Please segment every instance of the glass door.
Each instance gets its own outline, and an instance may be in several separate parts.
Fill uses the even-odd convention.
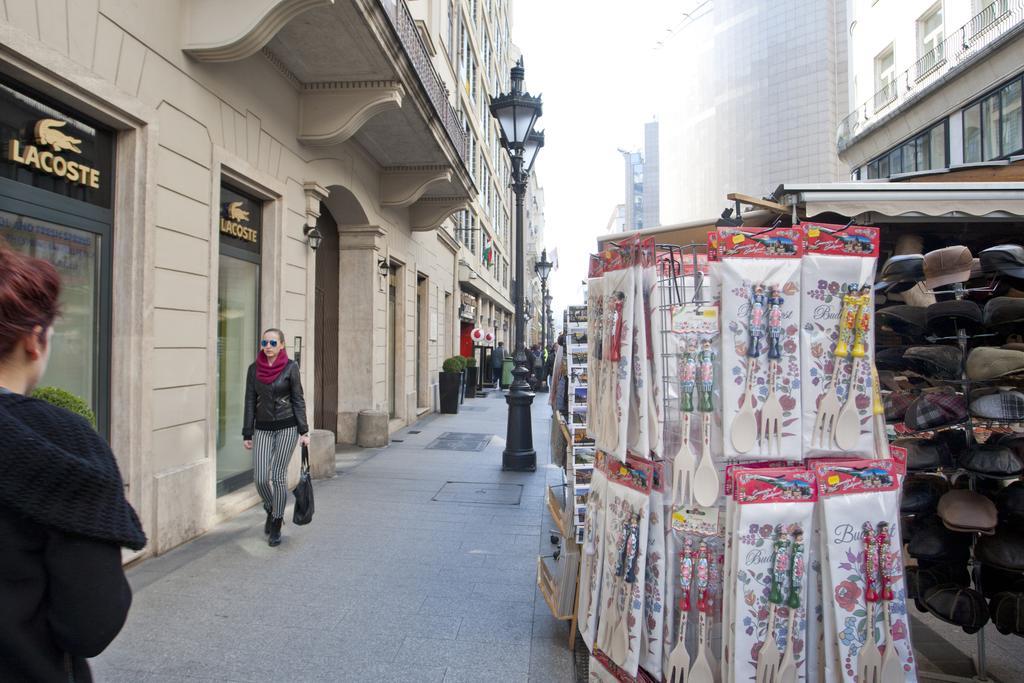
[[[387,389],[389,404],[389,414],[392,419],[397,417],[396,376],[397,293],[397,268],[391,267],[388,281],[388,288],[387,341],[388,345],[387,352]]]
[[[252,452],[244,448],[242,434],[246,378],[249,365],[254,361],[259,339],[259,264],[221,253],[219,268],[217,355],[218,402],[217,431],[217,495],[223,495],[253,482]]]

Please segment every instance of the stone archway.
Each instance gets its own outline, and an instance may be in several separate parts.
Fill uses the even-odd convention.
[[[351,291],[351,280],[342,275],[352,266],[342,258],[343,250],[341,232],[350,226],[365,226],[369,218],[354,193],[340,185],[327,186],[328,196],[321,201],[321,213],[316,226],[324,238],[317,252],[314,300],[314,376],[315,404],[314,423],[316,428],[332,431],[337,442],[350,443],[354,441],[354,422],[350,425],[349,415],[358,413],[356,402],[362,400],[364,407],[370,405],[371,395],[363,377],[353,376],[354,361],[361,358],[367,367],[371,357],[362,355],[361,350],[352,348],[346,330],[354,313],[351,307],[364,297]]]

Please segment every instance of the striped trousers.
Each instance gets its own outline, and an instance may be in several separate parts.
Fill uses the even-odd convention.
[[[268,431],[255,429],[253,439],[254,477],[256,487],[263,501],[264,508],[271,512],[274,518],[282,518],[287,504],[287,471],[289,463],[299,438],[297,427]]]

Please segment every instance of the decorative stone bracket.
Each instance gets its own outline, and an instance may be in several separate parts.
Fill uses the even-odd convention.
[[[416,231],[430,231],[439,228],[441,223],[457,211],[469,208],[469,200],[464,197],[431,197],[420,199],[411,205],[409,211],[411,230]]]
[[[266,45],[284,26],[301,13],[314,8],[334,4],[334,0],[187,0],[183,3],[184,25],[184,38],[183,51],[199,61],[218,62],[238,61],[254,54]]]
[[[401,107],[405,92],[401,84],[393,81],[367,81],[363,82],[333,82],[313,83],[304,85],[300,100],[300,126],[298,139],[303,144],[320,147],[339,144],[351,138],[368,120],[380,113]]]
[[[320,206],[322,201],[327,199],[329,195],[329,191],[318,183],[311,181],[306,181],[303,186],[306,202],[305,212],[306,216],[305,226],[310,229],[316,227],[317,221],[321,214]]]
[[[381,202],[382,206],[405,207],[412,205],[421,198],[429,186],[437,182],[450,181],[452,177],[452,169],[448,166],[440,165],[436,166],[424,166],[388,168],[382,176],[381,191]]]

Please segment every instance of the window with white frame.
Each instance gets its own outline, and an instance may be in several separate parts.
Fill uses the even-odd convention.
[[[876,56],[874,61],[875,73],[875,106],[876,110],[885,106],[895,99],[896,95],[895,68],[893,46],[892,43]]]
[[[917,50],[918,58],[916,78],[920,79],[941,63],[944,59],[944,38],[942,5],[939,1],[917,20]]]

